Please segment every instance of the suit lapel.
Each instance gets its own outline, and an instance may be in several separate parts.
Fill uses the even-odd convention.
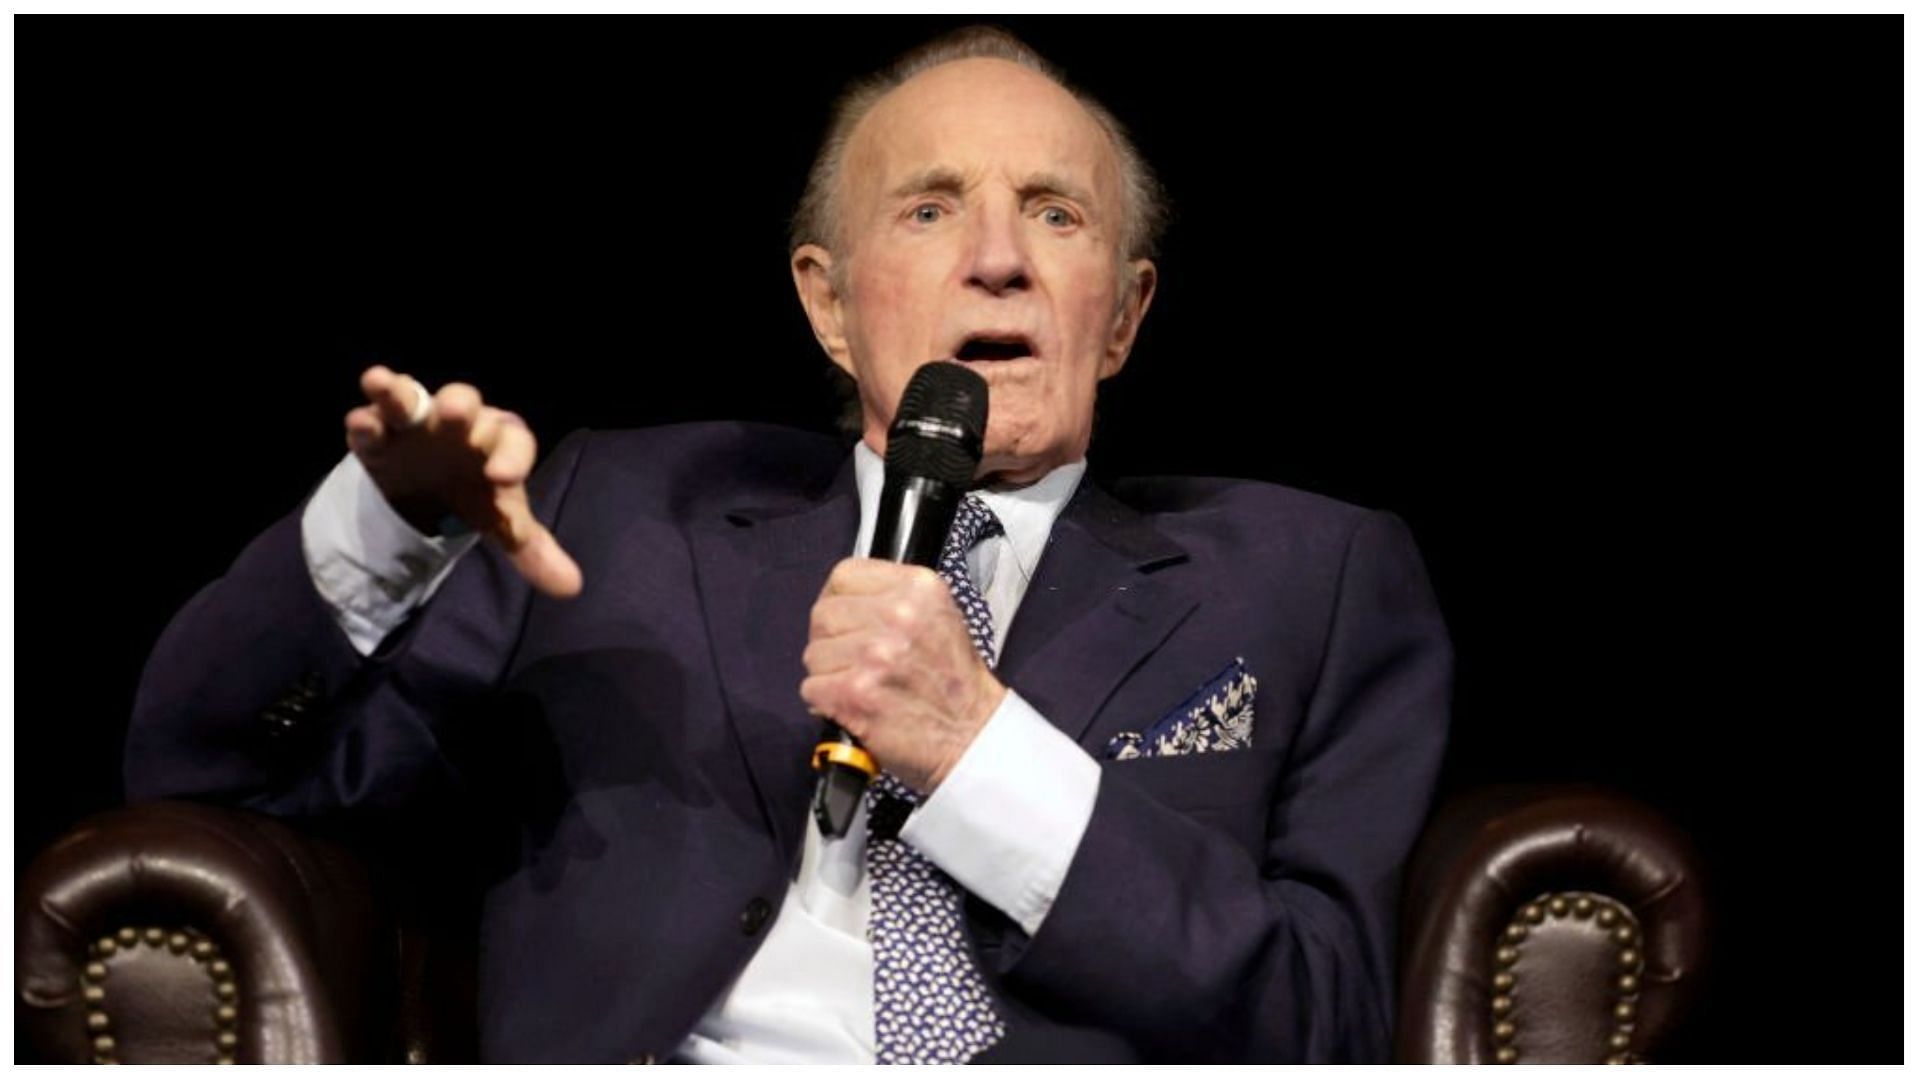
[[[809,714],[799,696],[810,609],[833,565],[850,554],[858,523],[858,502],[850,456],[824,497],[800,510],[739,509],[696,529],[696,562],[700,594],[731,719],[770,827],[792,866],[797,857],[814,776],[808,761],[822,722]]]
[[[1199,602],[1187,579],[1187,554],[1143,517],[1086,480],[1056,522],[1037,570],[1010,628],[998,675],[1075,741],[1083,739],[1099,711],[1127,675],[1195,609]]]

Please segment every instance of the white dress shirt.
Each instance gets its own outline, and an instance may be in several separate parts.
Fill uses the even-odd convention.
[[[865,935],[871,896],[864,872],[865,810],[862,806],[844,839],[823,839],[808,816],[800,868],[763,943],[731,986],[713,1004],[675,1056],[680,1060],[713,1063],[872,1063],[875,1059],[872,1004],[873,956]],[[1092,814],[1101,772],[1092,758],[1011,690],[939,788],[913,811],[900,836],[962,885],[1034,934],[1047,914]],[[366,655],[434,592],[475,537],[431,538],[419,534],[390,508],[353,454],[348,454],[316,491],[302,519],[303,544],[312,580],[357,650]],[[1015,491],[976,491],[1002,524],[1004,535],[981,541],[968,555],[968,570],[992,613],[997,656],[1058,516],[1086,471],[1082,460],[1056,469],[1034,484]],[[853,451],[861,521],[850,554],[864,553],[872,536],[885,465],[863,442]]]

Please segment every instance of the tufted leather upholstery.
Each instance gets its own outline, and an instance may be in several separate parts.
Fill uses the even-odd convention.
[[[37,858],[22,878],[16,900],[16,1019],[23,1061],[215,1062],[467,1061],[474,1055],[471,908],[452,891],[399,894],[343,846],[249,812],[163,801],[90,818]],[[1485,788],[1450,801],[1433,817],[1409,865],[1404,895],[1398,1058],[1410,1062],[1599,1062],[1651,1060],[1682,1015],[1701,964],[1705,905],[1686,841],[1647,808],[1595,788]]]
[[[337,846],[258,814],[162,801],[89,818],[36,858],[22,876],[16,897],[16,1027],[32,1058],[58,1062],[128,1061],[280,1063],[347,1060],[367,1052],[368,970],[373,892],[359,861]]]
[[[1619,1063],[1655,1060],[1698,986],[1707,932],[1706,905],[1694,855],[1686,838],[1643,805],[1591,787],[1506,786],[1479,790],[1449,802],[1431,819],[1408,869],[1403,899],[1403,957],[1397,1055],[1401,1061],[1427,1063]]]

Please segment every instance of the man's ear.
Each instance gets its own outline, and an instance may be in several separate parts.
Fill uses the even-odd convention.
[[[791,268],[796,289],[816,338],[833,363],[851,376],[853,369],[844,329],[842,299],[836,286],[832,254],[818,244],[802,244],[792,253]]]
[[[1099,375],[1104,380],[1118,373],[1126,363],[1140,326],[1151,303],[1157,284],[1157,269],[1151,260],[1142,258],[1128,264],[1128,278],[1118,302],[1113,327]]]

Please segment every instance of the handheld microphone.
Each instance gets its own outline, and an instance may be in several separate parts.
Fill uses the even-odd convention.
[[[958,509],[978,469],[987,417],[988,389],[983,378],[961,364],[935,360],[920,367],[909,380],[888,433],[884,480],[868,557],[936,568]],[[869,753],[839,725],[828,720],[812,756],[813,768],[819,773],[813,803],[814,817],[822,833],[831,837],[844,837],[868,783],[879,768]]]

